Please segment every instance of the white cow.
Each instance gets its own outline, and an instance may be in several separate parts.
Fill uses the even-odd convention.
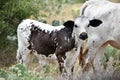
[[[102,57],[106,46],[109,44],[114,47],[120,49],[120,4],[116,3],[113,3],[109,1],[105,0],[88,0],[90,1],[86,1],[81,8],[80,13],[80,15],[81,17],[76,18],[75,22],[75,26],[74,28],[78,31],[75,33],[79,34],[77,36],[81,39],[87,35],[88,35],[88,51],[85,57],[86,60],[85,61],[86,64],[92,62],[95,69],[95,71],[97,71],[101,69],[100,67],[101,63],[101,59]],[[99,25],[100,26],[95,26],[95,25]]]

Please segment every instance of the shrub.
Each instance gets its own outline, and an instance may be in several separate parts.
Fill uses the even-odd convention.
[[[16,74],[20,77],[21,76],[25,76],[26,75],[26,71],[27,71],[25,67],[21,64],[17,64],[9,68],[9,69],[11,72]]]
[[[7,79],[8,75],[8,73],[6,71],[2,70],[0,70],[0,78],[4,78]]]
[[[36,72],[31,70],[27,70],[22,64],[16,64],[14,65],[8,68],[10,69],[6,71],[7,70],[0,70],[0,79],[3,78],[1,79],[12,80],[53,80],[53,77],[49,76],[47,76],[43,73],[46,73],[42,70],[41,72]],[[48,71],[47,73],[49,73]]]
[[[60,24],[61,23],[57,20],[53,20],[52,23],[53,26],[59,26]]]
[[[0,35],[1,41],[0,39],[0,44],[2,44],[2,46],[0,46],[0,50],[1,48],[5,48],[5,46],[7,46],[9,42],[6,38],[7,38],[7,35],[14,36],[12,35],[16,35],[16,29],[18,25],[21,21],[22,20],[31,16],[32,15],[37,16],[38,11],[39,11],[37,7],[36,8],[35,3],[34,1],[36,0],[6,0],[4,1],[0,1],[1,2],[2,2],[2,6],[0,12],[0,17],[1,15],[0,22]]]
[[[0,59],[1,59],[0,66],[4,66],[8,65],[7,66],[14,62],[15,58],[14,56],[13,58],[13,54],[15,57],[17,42],[16,33],[18,24],[23,20],[23,19],[28,18],[32,15],[35,17],[37,16],[39,11],[39,7],[37,7],[38,2],[37,4],[36,0],[0,0],[0,56],[1,54]],[[5,65],[5,61],[7,61],[6,63]],[[9,54],[9,59],[8,57]]]
[[[102,63],[105,68],[108,66],[110,66],[106,63],[110,61],[110,58],[113,58],[112,62],[113,64],[112,63],[113,67],[115,66],[117,66],[115,67],[120,66],[120,61],[119,63],[120,59],[120,51],[117,49],[110,46],[107,46],[105,50],[105,53],[103,58]]]

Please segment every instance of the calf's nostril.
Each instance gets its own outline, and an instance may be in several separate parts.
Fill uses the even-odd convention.
[[[88,37],[87,33],[84,32],[80,34],[79,38],[83,40],[87,39]]]

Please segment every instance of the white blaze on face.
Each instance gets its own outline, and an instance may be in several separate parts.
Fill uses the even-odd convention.
[[[73,35],[75,35],[75,38],[79,40],[79,37],[82,32],[87,32],[86,29],[87,27],[88,29],[89,22],[88,18],[84,16],[80,16],[75,19],[75,23],[73,31]]]

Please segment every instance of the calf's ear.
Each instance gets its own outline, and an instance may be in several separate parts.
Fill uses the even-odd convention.
[[[90,20],[90,24],[89,25],[93,27],[96,27],[100,25],[101,23],[102,25],[102,21],[98,19],[92,19],[94,20]]]
[[[74,21],[70,20],[66,21],[63,25],[67,28],[73,28],[74,24]]]

